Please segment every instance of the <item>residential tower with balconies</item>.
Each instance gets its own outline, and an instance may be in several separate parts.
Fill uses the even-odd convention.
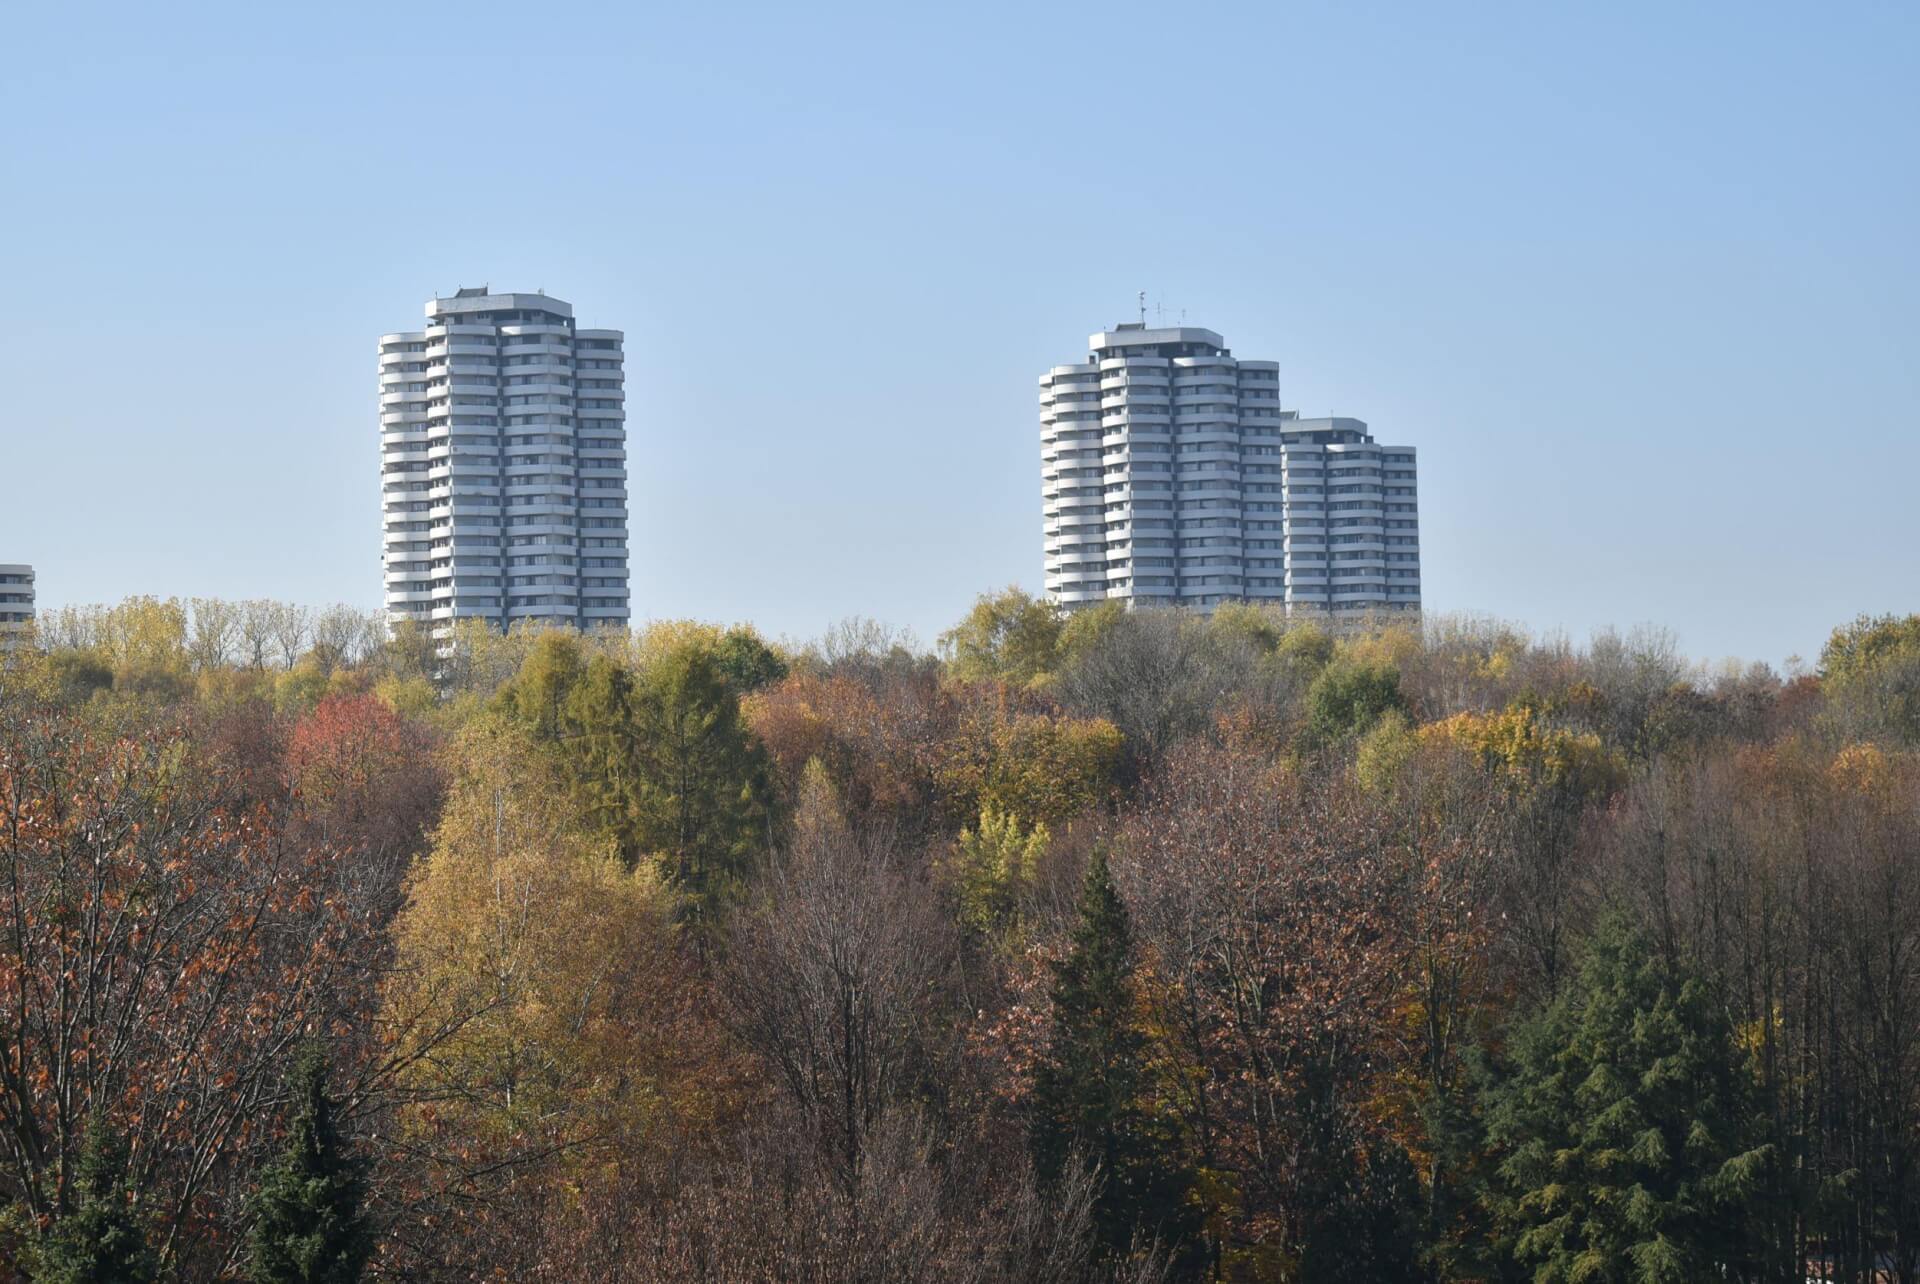
[[[583,628],[627,625],[630,619],[623,333],[617,330],[577,328],[570,305],[544,294],[497,294],[481,287],[429,302],[425,330],[384,335],[379,344],[385,600],[390,621],[413,619],[442,634],[455,619],[478,618],[503,629],[532,621]]]
[[[1050,599],[1069,608],[1113,600],[1140,605],[1175,605],[1210,610],[1224,601],[1243,600],[1337,613],[1419,608],[1420,598],[1415,449],[1379,445],[1356,418],[1303,419],[1280,407],[1278,363],[1235,358],[1218,332],[1192,327],[1150,328],[1139,322],[1091,336],[1087,361],[1052,368],[1040,380],[1045,588]]]

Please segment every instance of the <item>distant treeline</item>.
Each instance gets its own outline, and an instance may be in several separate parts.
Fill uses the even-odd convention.
[[[19,1279],[942,1281],[1920,1281],[1920,617],[1861,619],[1836,631],[1812,673],[1690,667],[1661,633],[1603,634],[1581,648],[1473,619],[1312,620],[1236,605],[1207,616],[1103,607],[1067,615],[1012,589],[984,597],[932,650],[865,620],[801,645],[691,621],[593,635],[460,624],[445,641],[350,609],[151,599],[43,614],[30,644],[0,655],[0,1258]]]

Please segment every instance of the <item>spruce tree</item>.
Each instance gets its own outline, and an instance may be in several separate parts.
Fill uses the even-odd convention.
[[[635,829],[635,792],[639,776],[633,713],[633,672],[623,664],[596,655],[573,686],[564,705],[564,720],[570,731],[560,747],[560,759],[582,816],[597,832],[612,839],[623,860],[630,866],[646,855]]]
[[[31,1274],[37,1284],[147,1284],[160,1276],[157,1258],[147,1243],[144,1220],[136,1213],[131,1196],[127,1146],[96,1111],[89,1122],[74,1180],[69,1212],[59,1218],[38,1248],[36,1269]]]
[[[631,694],[633,834],[639,850],[657,855],[664,870],[689,900],[692,918],[707,919],[743,885],[753,862],[769,843],[769,778],[765,752],[740,718],[739,699],[722,677],[707,647],[687,642],[652,659],[637,673]]]
[[[1620,916],[1608,916],[1587,944],[1576,978],[1561,996],[1513,1030],[1509,1066],[1496,1074],[1484,1094],[1489,1139],[1501,1156],[1487,1197],[1496,1219],[1500,1253],[1538,1279],[1631,1281],[1635,1284],[1689,1284],[1708,1279],[1743,1278],[1752,1256],[1748,1209],[1769,1158],[1768,1148],[1755,1144],[1759,1122],[1752,1082],[1727,1021],[1698,980],[1670,975],[1643,938]]]
[[[1196,1224],[1185,1198],[1192,1176],[1180,1163],[1169,1130],[1142,1105],[1147,1078],[1146,1040],[1134,1021],[1134,990],[1129,916],[1114,886],[1104,854],[1095,853],[1087,871],[1071,951],[1054,969],[1052,1026],[1047,1052],[1036,1074],[1030,1142],[1041,1183],[1055,1183],[1075,1158],[1097,1167],[1102,1186],[1093,1211],[1098,1235],[1107,1253],[1124,1254],[1135,1242],[1156,1239],[1174,1248],[1191,1239]]]
[[[588,663],[578,638],[570,633],[550,631],[541,634],[511,679],[498,689],[493,698],[492,706],[529,730],[539,742],[547,746],[562,743],[576,731],[567,708],[569,699],[586,674]]]
[[[1421,1182],[1404,1148],[1390,1138],[1379,1138],[1362,1145],[1337,1128],[1326,1146],[1307,1159],[1301,1185],[1303,1234],[1300,1249],[1299,1278],[1321,1284],[1424,1284],[1435,1276],[1423,1259],[1426,1246],[1421,1225]]]
[[[326,1060],[317,1045],[307,1045],[297,1056],[290,1075],[295,1111],[283,1152],[267,1166],[252,1202],[255,1220],[251,1236],[251,1278],[258,1284],[346,1284],[358,1280],[371,1250],[371,1235],[360,1209],[364,1190],[359,1164],[347,1154],[334,1117],[334,1104],[325,1090]]]

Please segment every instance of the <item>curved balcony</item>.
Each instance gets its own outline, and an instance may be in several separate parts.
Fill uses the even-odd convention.
[[[1104,531],[1105,517],[1103,512],[1075,513],[1067,512],[1052,516],[1046,523],[1046,531],[1050,534],[1065,534],[1069,532],[1084,532],[1094,530]]]
[[[1130,408],[1124,411],[1102,416],[1101,429],[1103,434],[1115,428],[1153,432],[1171,439],[1171,417],[1163,412]]]

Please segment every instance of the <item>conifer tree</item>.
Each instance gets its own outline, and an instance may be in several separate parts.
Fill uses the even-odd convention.
[[[574,800],[590,827],[613,840],[624,862],[631,867],[646,854],[636,828],[636,795],[639,759],[633,713],[633,673],[628,667],[601,655],[592,659],[570,691],[564,707],[564,718],[569,730],[561,745],[560,762],[571,783]]]
[[[634,749],[633,832],[641,850],[657,855],[676,887],[688,897],[693,917],[704,918],[741,886],[754,859],[767,848],[769,837],[768,774],[764,751],[741,721],[738,698],[720,675],[708,650],[696,644],[683,644],[648,662],[636,676],[631,698]]]
[[[1539,1279],[1632,1281],[1636,1284],[1691,1284],[1700,1280],[1745,1278],[1752,1252],[1747,1213],[1769,1159],[1769,1148],[1753,1144],[1759,1130],[1752,1085],[1725,1018],[1696,979],[1670,976],[1643,938],[1620,916],[1608,916],[1588,943],[1577,976],[1565,993],[1513,1031],[1509,1065],[1485,1090],[1489,1138],[1502,1155],[1488,1196],[1504,1255]]]
[[[251,1236],[251,1278],[258,1284],[348,1284],[358,1280],[371,1250],[371,1236],[361,1209],[364,1190],[359,1163],[347,1154],[334,1117],[334,1103],[326,1093],[326,1059],[317,1045],[309,1044],[297,1054],[291,1073],[295,1112],[283,1152],[267,1166],[253,1200],[254,1224]]]
[[[37,1251],[37,1267],[31,1275],[37,1284],[146,1284],[159,1278],[158,1260],[147,1243],[144,1220],[134,1209],[128,1174],[128,1152],[124,1140],[96,1113],[89,1122],[75,1177],[70,1210],[56,1222]]]
[[[1114,886],[1104,853],[1095,853],[1086,874],[1071,951],[1054,969],[1052,1025],[1047,1053],[1036,1074],[1031,1139],[1036,1168],[1043,1183],[1056,1182],[1075,1158],[1097,1167],[1102,1186],[1094,1211],[1096,1228],[1106,1251],[1122,1255],[1137,1241],[1158,1240],[1173,1247],[1191,1238],[1195,1227],[1185,1196],[1192,1178],[1177,1158],[1173,1139],[1142,1103],[1147,1078],[1145,1037],[1135,1024],[1131,930],[1127,911]]]
[[[561,743],[576,731],[567,706],[570,697],[585,675],[588,663],[577,637],[563,631],[542,632],[512,678],[495,693],[493,706],[530,730],[538,742],[549,745]]]

